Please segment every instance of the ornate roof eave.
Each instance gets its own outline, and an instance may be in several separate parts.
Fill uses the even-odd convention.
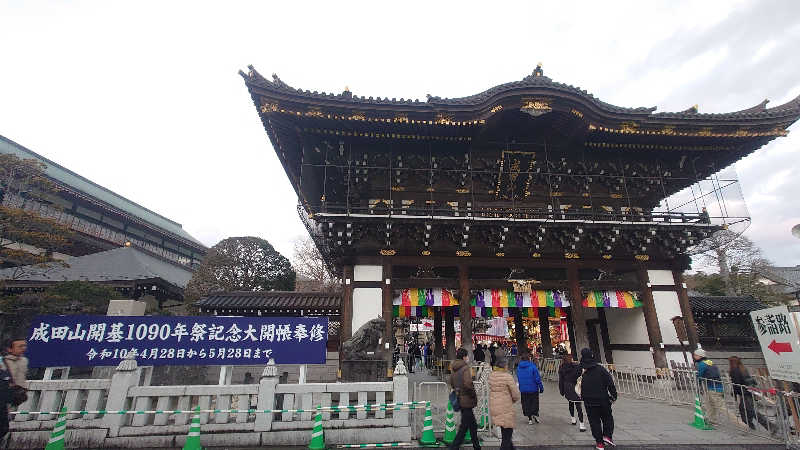
[[[800,118],[800,96],[784,104],[771,108],[766,108],[768,99],[748,109],[727,113],[699,113],[696,105],[683,111],[655,113],[656,107],[624,108],[601,101],[588,92],[577,87],[553,81],[540,73],[528,76],[522,80],[499,85],[475,95],[458,98],[443,98],[429,95],[426,103],[418,100],[360,97],[347,90],[337,94],[296,89],[284,82],[274,73],[270,81],[249,65],[249,72],[240,71],[257,106],[261,97],[305,106],[309,108],[322,107],[351,111],[379,111],[399,113],[416,113],[430,115],[441,113],[469,114],[471,119],[485,119],[504,106],[515,106],[527,99],[560,99],[583,110],[577,110],[588,122],[633,121],[640,124],[710,126],[735,124],[753,126],[769,125],[785,128]]]

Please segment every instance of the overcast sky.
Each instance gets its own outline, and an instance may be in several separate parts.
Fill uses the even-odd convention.
[[[701,112],[729,112],[753,106],[768,97],[774,107],[800,94],[800,1],[650,2],[504,2],[319,2],[68,2],[0,1],[0,133],[82,175],[177,222],[209,247],[227,236],[256,235],[267,239],[286,256],[291,256],[293,239],[306,233],[295,212],[296,197],[274,153],[238,71],[251,63],[266,77],[275,72],[293,87],[339,93],[347,85],[357,95],[424,99],[426,94],[448,97],[470,95],[529,74],[539,60],[544,63],[545,74],[554,80],[580,86],[603,100],[621,106],[657,106],[659,111],[677,111],[698,104]],[[753,222],[747,233],[776,265],[800,265],[800,240],[792,237],[789,229],[800,222],[800,125],[794,125],[790,133],[736,164]]]

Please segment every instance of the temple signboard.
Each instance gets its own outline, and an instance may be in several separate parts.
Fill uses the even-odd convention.
[[[324,364],[326,359],[326,346],[328,335],[328,319],[324,317],[227,317],[205,316],[196,317],[150,316],[100,316],[76,315],[54,316],[35,317],[28,338],[28,355],[31,367],[94,366],[115,366],[122,360],[133,356],[142,365],[238,365],[265,364],[272,358],[279,364]]]
[[[772,378],[800,383],[800,341],[798,337],[795,320],[786,306],[781,306],[754,311],[750,313],[757,336],[767,365]]]

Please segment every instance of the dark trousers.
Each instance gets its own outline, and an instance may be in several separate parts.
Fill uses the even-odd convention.
[[[464,440],[467,430],[469,430],[472,444],[475,450],[480,450],[480,446],[478,438],[478,425],[472,408],[461,408],[461,421],[455,439],[449,448],[452,449],[459,449]]]
[[[584,399],[584,403],[586,407],[586,411],[592,434],[597,443],[603,443],[603,437],[613,438],[614,424],[612,413],[611,404],[609,400],[591,401]]]
[[[744,422],[748,424],[751,428],[755,429],[753,422],[755,418],[764,428],[769,429],[768,420],[764,415],[755,411],[753,396],[750,392],[745,392],[744,395],[737,396],[739,401],[738,406],[740,416]]]
[[[4,404],[5,405],[0,405],[0,443],[3,443],[3,440],[9,431],[9,423],[8,406]]]
[[[521,395],[521,399],[523,414],[530,419],[533,416],[539,416],[539,392],[522,392]]]
[[[512,440],[513,428],[507,428],[501,427],[501,442],[499,450],[514,450],[515,448],[513,445]]]
[[[578,420],[581,422],[585,421],[584,420],[583,411],[582,405],[580,401],[575,402],[571,401],[569,401],[569,412],[571,417],[575,417],[575,409],[577,409]]]

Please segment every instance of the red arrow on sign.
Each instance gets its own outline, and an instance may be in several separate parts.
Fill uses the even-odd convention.
[[[768,348],[777,354],[791,352],[793,351],[792,347],[790,342],[783,342],[779,343],[774,340],[766,347]]]

